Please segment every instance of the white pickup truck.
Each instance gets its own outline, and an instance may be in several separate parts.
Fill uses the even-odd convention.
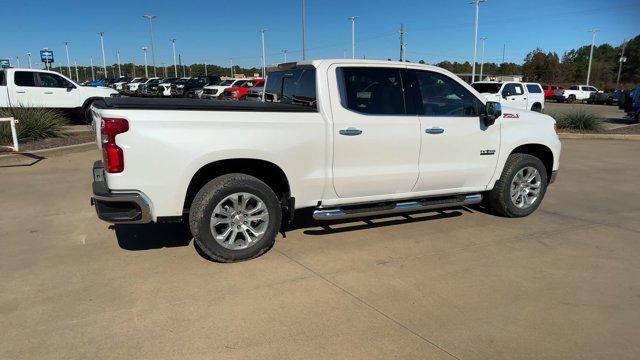
[[[318,220],[332,220],[478,204],[484,198],[487,209],[506,217],[528,216],[539,206],[558,169],[561,146],[553,118],[543,114],[507,108],[486,99],[454,74],[437,67],[396,62],[338,59],[284,64],[268,75],[265,92],[276,94],[280,102],[231,102],[191,99],[108,98],[92,107],[95,122],[102,124],[97,140],[104,159],[94,164],[93,203],[100,219],[113,223],[173,222],[188,219],[196,243],[210,258],[226,262],[254,258],[272,247],[282,222],[292,221],[295,209],[314,208],[313,217]]]
[[[22,69],[8,69],[0,70],[0,108],[17,107],[38,107],[55,108],[66,112],[70,114],[83,116],[90,120],[90,106],[95,101],[118,93],[114,89],[103,87],[89,87],[79,85],[63,75],[56,72],[44,70]]]
[[[598,89],[592,86],[584,85],[575,85],[566,89],[562,89],[554,90],[553,98],[559,102],[569,102],[580,101],[584,102],[588,100],[592,93],[597,93],[600,91]]]
[[[472,83],[472,87],[488,99],[486,100],[499,102],[503,105],[526,110],[530,110],[540,112],[544,111],[544,93],[540,84],[536,83],[508,82],[494,82],[484,81]]]

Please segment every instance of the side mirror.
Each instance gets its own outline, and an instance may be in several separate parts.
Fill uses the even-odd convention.
[[[508,91],[503,91],[502,93],[502,97],[506,99],[509,96],[511,96],[511,93]]]
[[[482,117],[482,120],[486,127],[494,124],[497,118],[498,118],[502,115],[501,104],[498,102],[487,101],[485,107],[485,112]]]
[[[70,91],[76,88],[75,85],[71,84],[72,83],[67,83],[66,89],[68,90],[66,91]]]

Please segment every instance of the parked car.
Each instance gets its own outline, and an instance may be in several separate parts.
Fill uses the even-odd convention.
[[[82,86],[99,87],[105,87],[106,85],[106,80],[109,80],[107,79],[99,79],[90,81],[85,85]]]
[[[249,89],[245,97],[245,100],[250,101],[263,101],[264,84],[260,86],[255,86]]]
[[[212,84],[204,87],[202,93],[201,98],[211,99],[216,98],[221,98],[223,93],[226,88],[236,86],[251,79],[228,79],[226,80],[222,80],[216,84]]]
[[[159,84],[163,79],[159,78],[152,78],[143,83],[138,86],[137,95],[140,96],[146,97],[155,96],[157,91],[157,87]]]
[[[640,123],[640,85],[639,85],[629,91],[625,91],[624,101],[621,102],[622,106],[622,110],[624,110],[630,118],[635,120],[636,123]]]
[[[203,88],[206,86],[216,84],[222,81],[220,76],[216,75],[210,75],[208,76],[197,76],[192,78],[192,81],[195,82],[195,86],[190,87],[190,88],[185,90],[184,97],[193,98],[201,98],[203,93]]]
[[[177,81],[181,80],[181,78],[174,77],[172,78],[168,78],[163,80],[158,86],[158,95],[164,97],[170,97],[171,95],[171,85]]]
[[[195,91],[202,90],[204,86],[214,83],[220,82],[220,76],[196,76],[191,78],[183,79],[177,81],[171,85],[171,97],[184,97],[195,98]]]
[[[34,107],[57,108],[71,114],[84,117],[89,122],[91,118],[90,105],[97,100],[117,94],[115,90],[104,87],[93,87],[81,86],[63,75],[53,71],[9,68],[0,70],[0,108],[19,107],[19,106]]]
[[[554,92],[557,90],[563,90],[563,88],[557,85],[549,85],[543,84],[541,86],[544,92],[544,96],[545,100],[554,98]]]
[[[264,83],[264,79],[256,78],[257,79],[247,80],[243,82],[239,82],[235,84],[231,87],[225,89],[222,96],[222,99],[227,100],[245,100],[247,94],[250,88],[262,86]]]
[[[508,82],[492,82],[484,81],[472,83],[472,87],[485,96],[489,100],[499,102],[503,105],[520,109],[530,110],[540,112],[544,111],[544,102],[545,98],[542,88],[540,84],[534,83]]]
[[[605,90],[596,92],[592,92],[589,97],[586,101],[589,104],[601,104],[612,105],[617,103],[620,98],[620,90],[610,89]]]
[[[126,90],[126,85],[132,81],[142,79],[140,78],[122,77],[118,79],[113,82],[110,86],[119,92],[122,93]]]
[[[187,218],[196,244],[205,254],[219,261],[232,262],[256,257],[271,248],[283,222],[292,221],[295,209],[314,208],[313,217],[319,221],[351,218],[477,204],[484,198],[489,211],[508,217],[524,217],[534,212],[543,200],[548,185],[554,181],[558,170],[561,146],[552,116],[523,110],[502,108],[500,103],[489,101],[456,75],[438,67],[402,62],[342,59],[283,64],[280,77],[269,75],[264,91],[278,95],[279,102],[227,102],[190,99],[109,98],[92,108],[103,125],[96,138],[104,159],[93,164],[93,200],[99,219],[114,223],[175,222]]]
[[[566,89],[558,90],[554,91],[554,99],[558,102],[569,102],[580,101],[585,102],[591,95],[591,93],[600,91],[598,89],[592,86],[584,85],[575,85]]]
[[[152,77],[154,78],[140,78],[139,81],[135,81],[135,79],[129,83],[125,86],[125,94],[129,95],[130,96],[137,96],[138,94],[139,87],[151,81],[158,79],[160,79],[156,77]]]

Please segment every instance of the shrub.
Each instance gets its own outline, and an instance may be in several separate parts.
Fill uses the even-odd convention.
[[[581,131],[599,131],[603,129],[601,120],[597,116],[592,113],[589,113],[583,110],[579,110],[573,112],[561,114],[556,118],[557,127],[560,129],[572,130]]]
[[[13,117],[20,122],[16,125],[17,136],[20,142],[55,137],[60,137],[65,135],[64,127],[67,123],[67,120],[63,114],[57,110],[44,108],[15,107],[13,108],[6,108],[0,109],[0,117]],[[9,122],[0,122],[0,144],[9,144],[13,141]]]

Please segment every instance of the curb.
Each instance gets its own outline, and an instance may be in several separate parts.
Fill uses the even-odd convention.
[[[599,140],[597,139],[604,140],[623,140],[640,141],[640,135],[634,134],[593,134],[571,133],[559,133],[558,135],[560,139],[580,139]]]
[[[49,156],[62,155],[90,150],[97,149],[95,142],[88,142],[84,143],[64,146],[46,149],[35,150],[31,151],[21,151],[17,153],[10,153],[6,155],[0,155],[1,160],[11,159],[15,159],[20,157],[24,154],[30,154],[42,156],[44,157]]]

